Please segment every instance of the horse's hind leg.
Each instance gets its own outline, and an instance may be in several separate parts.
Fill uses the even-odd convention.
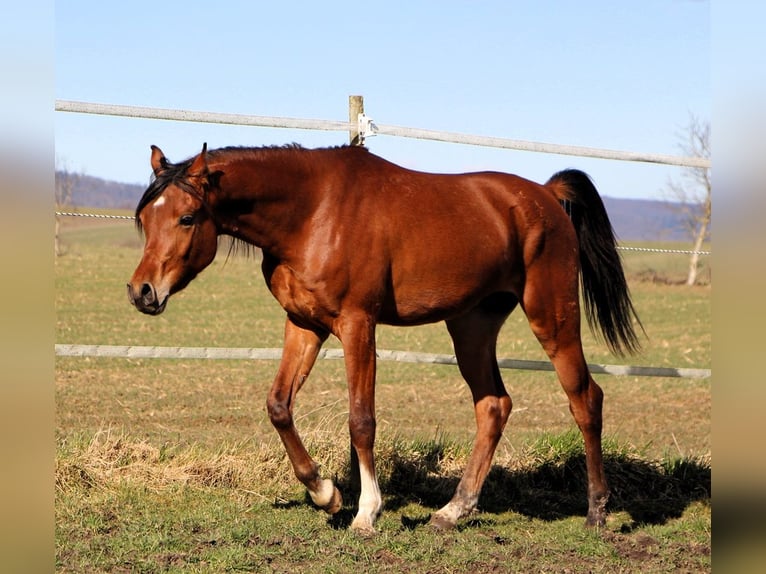
[[[298,434],[293,421],[293,411],[295,396],[305,381],[316,359],[321,346],[328,335],[301,328],[288,319],[285,330],[285,342],[280,366],[267,400],[267,408],[270,419],[282,440],[296,476],[307,488],[313,502],[319,507],[331,514],[338,512],[342,506],[342,498],[338,490],[330,479],[322,479],[317,465],[307,452]]]
[[[458,519],[472,512],[476,507],[481,489],[490,467],[493,456],[512,408],[512,402],[503,385],[496,359],[496,342],[499,331],[506,318],[516,304],[516,299],[511,295],[499,295],[484,301],[479,307],[462,316],[446,322],[453,341],[460,371],[470,387],[473,397],[477,427],[476,437],[469,460],[457,489],[450,502],[431,517],[431,524],[439,529],[453,528]]]
[[[553,364],[560,382],[568,398],[570,410],[584,438],[588,484],[588,511],[586,524],[590,526],[601,526],[605,524],[606,514],[605,508],[609,494],[603,467],[601,437],[603,392],[591,377],[584,357],[580,335],[580,313],[576,275],[564,280],[552,281],[548,273],[534,273],[529,271],[522,304],[532,329]]]

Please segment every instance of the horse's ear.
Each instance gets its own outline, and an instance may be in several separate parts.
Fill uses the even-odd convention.
[[[152,154],[151,155],[151,165],[155,176],[159,176],[161,172],[167,168],[168,162],[164,154],[160,148],[154,145],[151,145]]]
[[[208,175],[207,154],[207,143],[204,143],[201,153],[196,157],[187,171],[187,175],[190,177],[204,177]]]

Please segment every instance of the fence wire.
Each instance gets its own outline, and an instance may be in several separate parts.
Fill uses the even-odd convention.
[[[684,254],[710,255],[710,251],[701,251],[687,250],[671,249],[651,248],[622,246],[618,246],[617,249],[624,250],[657,253]],[[68,216],[79,217],[100,218],[118,220],[134,220],[134,216],[99,214],[76,212],[60,212],[56,211],[55,216]]]
[[[99,214],[76,212],[60,212],[56,211],[54,215],[59,216],[85,217],[90,218],[98,218],[120,220],[134,220],[134,217],[130,216],[119,215]]]

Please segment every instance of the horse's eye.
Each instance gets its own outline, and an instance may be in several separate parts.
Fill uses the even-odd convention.
[[[184,214],[186,215],[181,216],[179,220],[179,224],[186,227],[192,226],[194,222],[194,218],[193,215],[189,214]]]

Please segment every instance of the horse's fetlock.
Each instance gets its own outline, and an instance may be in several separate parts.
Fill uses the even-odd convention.
[[[294,468],[294,473],[297,479],[302,483],[308,486],[321,480],[319,477],[319,467],[315,462],[310,464],[304,465]]]

